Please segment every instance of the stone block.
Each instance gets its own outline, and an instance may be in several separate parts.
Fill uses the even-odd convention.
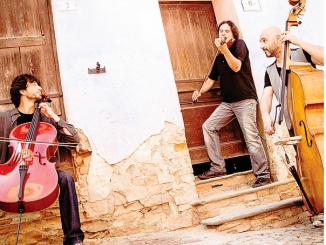
[[[244,195],[243,202],[247,203],[254,200],[257,200],[258,196],[257,198],[257,193],[253,192],[255,193],[249,193],[251,194]]]

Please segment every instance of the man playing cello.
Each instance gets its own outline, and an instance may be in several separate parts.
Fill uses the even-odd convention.
[[[37,78],[28,74],[23,74],[16,77],[12,82],[10,90],[11,100],[15,107],[15,108],[5,112],[0,112],[0,137],[5,138],[9,138],[10,132],[19,125],[24,123],[31,122],[35,111],[35,102],[42,100],[42,89]],[[79,214],[78,203],[75,187],[75,183],[73,178],[71,175],[60,170],[56,170],[58,177],[58,182],[60,190],[59,200],[62,228],[64,233],[63,244],[66,245],[83,245],[84,235],[81,226]],[[54,126],[57,131],[57,139],[61,142],[78,144],[79,140],[79,137],[73,125],[69,124],[56,115],[49,105],[42,101],[39,105],[41,114],[40,121],[48,123]],[[0,144],[0,165],[5,163],[10,159],[9,142],[2,141]]]

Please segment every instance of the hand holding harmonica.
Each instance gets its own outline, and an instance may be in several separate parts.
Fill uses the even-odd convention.
[[[220,38],[216,38],[214,42],[216,46],[218,49],[219,53],[223,54],[223,55],[228,51],[229,45],[230,44],[232,44],[232,39],[231,39],[227,41],[227,37],[222,37]]]

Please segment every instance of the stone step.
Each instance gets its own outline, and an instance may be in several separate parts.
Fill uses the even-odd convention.
[[[296,197],[300,197],[300,192],[294,179],[291,178],[283,181],[279,181],[271,184],[256,188],[250,188],[228,191],[223,191],[218,193],[214,193],[210,195],[206,195],[199,197],[199,200],[193,204],[197,209],[199,217],[202,220],[217,216],[224,215],[232,212],[236,212],[261,205],[271,204],[269,203],[278,202],[287,199]]]
[[[224,193],[228,193],[232,191],[244,190],[245,189],[252,188],[252,184],[257,180],[251,169],[250,171],[240,172],[220,177],[208,179],[209,180],[201,180],[197,178],[195,182],[197,191],[199,198],[204,198],[216,194]]]
[[[204,181],[198,180],[196,184],[199,197],[198,201],[192,204],[196,209],[202,224],[212,227],[219,231],[230,233],[244,232],[250,230],[257,230],[282,227],[300,222],[308,222],[311,215],[304,206],[299,188],[293,178],[275,182],[267,185],[256,188],[252,188],[252,184],[257,180],[251,171],[247,171]]]
[[[291,198],[272,203],[244,209],[206,219],[201,221],[201,224],[214,228],[220,232],[222,231],[228,233],[236,233],[248,231],[262,230],[285,227],[292,224],[299,223],[309,223],[311,214],[307,211],[303,205],[302,197],[294,197]]]
[[[238,211],[225,214],[206,219],[201,221],[201,224],[206,225],[220,225],[225,223],[241,219],[250,217],[264,213],[273,211],[289,207],[296,206],[302,206],[303,202],[302,197],[295,197],[276,202],[274,202],[269,204],[263,205],[259,205],[255,207],[242,210],[238,210]]]

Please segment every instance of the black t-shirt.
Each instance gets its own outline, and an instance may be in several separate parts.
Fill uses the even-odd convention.
[[[31,114],[25,114],[19,111],[20,115],[20,117],[18,117],[17,121],[17,125],[23,124],[24,123],[31,122],[34,114],[35,113]]]
[[[252,74],[250,61],[249,56],[249,51],[244,41],[240,39],[235,41],[233,45],[229,48],[234,57],[242,61],[241,68],[239,72],[234,72],[229,66],[223,54],[219,54],[216,58],[212,70],[209,76],[209,78],[216,81],[220,77],[221,94],[223,97],[223,101],[229,103],[243,100],[248,99],[258,99],[256,89],[253,78]]]

